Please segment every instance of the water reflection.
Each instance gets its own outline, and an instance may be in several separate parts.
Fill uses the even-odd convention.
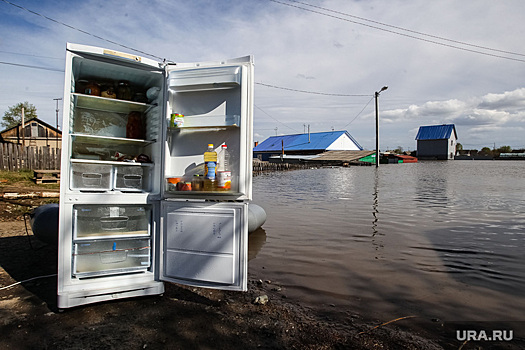
[[[379,250],[384,247],[381,237],[382,233],[380,233],[378,229],[379,213],[379,170],[376,166],[374,176],[374,185],[372,211],[373,218],[372,227],[372,244],[376,253],[375,259],[380,259]]]
[[[509,294],[522,295],[525,288],[525,281],[523,277],[523,253],[525,249],[525,219],[500,222],[496,224],[476,224],[432,230],[425,233],[432,243],[432,247],[413,247],[417,249],[430,249],[436,252],[443,261],[443,269],[432,268],[432,272],[445,272],[457,280],[468,285],[475,285]]]
[[[448,178],[452,174],[449,174],[450,162],[443,161],[443,162],[428,162],[425,167],[418,167],[417,170],[416,193],[414,200],[418,205],[426,208],[429,207],[440,207],[445,208],[449,203],[449,197],[447,192]]]
[[[257,255],[264,245],[265,245],[266,241],[266,231],[261,227],[256,230],[252,232],[249,234],[248,245],[248,261],[255,259]]]
[[[350,305],[370,311],[368,305],[374,305],[373,310],[393,318],[411,311],[418,312],[425,310],[434,317],[482,317],[523,317],[518,311],[525,308],[525,298],[517,292],[525,290],[525,267],[522,260],[525,247],[525,195],[520,189],[525,188],[525,162],[502,162],[453,161],[449,162],[424,162],[412,164],[386,165],[379,168],[363,167],[305,170],[254,177],[254,200],[266,209],[268,217],[259,241],[257,260],[252,253],[249,267],[251,272],[264,274],[261,278],[279,281],[286,288],[288,296],[316,304]],[[250,250],[255,236],[250,237]]]

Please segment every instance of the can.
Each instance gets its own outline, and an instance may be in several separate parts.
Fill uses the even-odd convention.
[[[170,119],[170,125],[168,126],[175,128],[182,127],[184,124],[184,114],[172,113]]]

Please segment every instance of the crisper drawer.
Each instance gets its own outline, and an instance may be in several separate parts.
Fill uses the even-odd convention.
[[[83,164],[73,163],[71,166],[71,181],[70,186],[72,190],[93,191],[102,191],[111,190],[112,181],[112,166],[105,164]]]
[[[73,210],[74,212],[74,235],[75,239],[116,236],[122,237],[125,236],[149,236],[150,232],[150,222],[151,210],[149,206],[132,205],[122,206],[94,205],[75,205]]]
[[[145,172],[142,167],[138,166],[130,166],[122,165],[124,166],[117,165],[119,166],[115,166],[115,183],[113,187],[115,190],[126,191],[138,191],[147,190],[146,186],[145,175],[147,175],[147,168]]]
[[[150,239],[124,239],[120,240],[99,240],[76,242],[74,243],[73,260],[73,275],[78,277],[102,275],[131,272],[142,270],[147,270],[151,264],[151,243]]]

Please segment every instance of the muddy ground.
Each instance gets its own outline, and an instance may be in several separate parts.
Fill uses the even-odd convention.
[[[267,280],[262,272],[249,272],[249,292],[226,292],[167,284],[164,295],[120,300],[79,307],[59,312],[56,305],[57,248],[38,241],[29,230],[27,236],[22,212],[49,201],[49,199],[24,199],[23,203],[10,200],[0,202],[0,309],[0,349],[258,349],[459,349],[479,349],[479,344],[469,343],[463,344],[453,339],[444,339],[439,321],[424,329],[411,327],[408,319],[400,320],[380,326],[389,320],[368,320],[365,316],[337,310],[319,310],[286,297],[286,286]],[[263,305],[254,304],[254,299],[264,295],[268,296],[269,302]]]

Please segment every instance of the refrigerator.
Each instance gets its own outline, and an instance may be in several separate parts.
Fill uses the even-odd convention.
[[[251,56],[215,62],[181,63],[168,63],[103,48],[67,43],[66,54],[60,196],[57,305],[61,309],[97,302],[163,293],[165,282],[209,288],[243,291],[247,289],[248,234],[248,203],[252,197],[253,62]],[[225,144],[228,150],[231,185],[219,188],[203,162],[209,144],[220,156]]]

